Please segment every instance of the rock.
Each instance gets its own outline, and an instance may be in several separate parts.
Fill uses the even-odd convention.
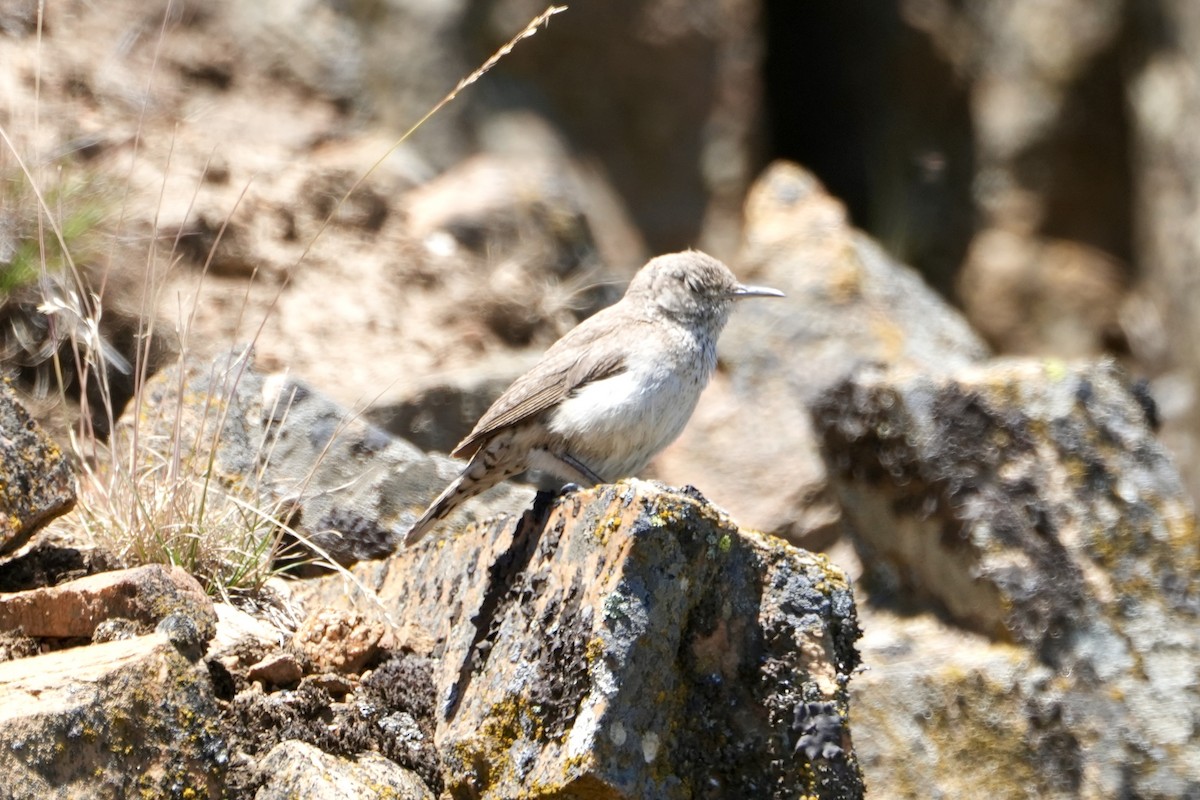
[[[17,631],[0,631],[0,662],[4,662],[36,655],[40,652],[40,642],[36,639],[25,635]]]
[[[0,781],[13,799],[28,798],[128,796],[185,797],[221,797],[229,760],[226,740],[217,721],[217,709],[206,669],[183,656],[163,633],[84,647],[0,664]]]
[[[285,633],[274,626],[228,603],[213,603],[217,619],[216,631],[209,648],[209,657],[219,659],[248,647],[253,650],[260,650],[283,647],[287,640]]]
[[[302,560],[327,558],[342,564],[389,554],[425,506],[462,468],[449,459],[428,457],[408,443],[392,437],[288,376],[264,376],[253,368],[250,353],[218,358],[211,365],[192,361],[157,374],[145,387],[140,418],[122,422],[123,436],[140,424],[143,435],[171,435],[178,415],[181,442],[197,444],[197,452],[183,454],[199,470],[211,469],[224,486],[255,489],[260,505],[301,535]],[[530,490],[505,484],[494,488],[463,508],[462,514],[448,522],[446,529],[486,514],[521,509],[528,501]]]
[[[949,757],[957,741],[977,741],[1002,774],[1033,774],[1034,783],[1058,791],[1065,779],[1073,797],[1179,797],[1200,785],[1200,743],[1191,733],[1200,690],[1190,676],[1200,673],[1200,550],[1192,508],[1177,472],[1148,424],[1153,409],[1112,362],[1077,365],[1051,361],[998,361],[937,376],[910,369],[868,370],[829,390],[814,406],[815,424],[874,595],[884,602],[916,603],[1009,649],[965,648],[915,691],[932,698],[959,696],[964,680],[975,687],[959,716],[941,710],[928,747]],[[922,758],[879,746],[876,764],[881,775],[898,775],[902,760],[926,796],[931,784],[950,786],[984,762],[971,747],[956,751],[974,766]],[[918,697],[887,701],[900,679],[884,673],[874,702],[882,731],[904,729],[913,704],[938,702]],[[910,673],[912,662],[886,655],[884,662]],[[1017,761],[1031,748],[1040,749],[1034,762]],[[996,736],[998,726],[1020,739]]]
[[[61,450],[41,429],[20,403],[6,381],[0,378],[0,555],[12,552],[24,544],[45,523],[73,508],[76,500],[73,470]]]
[[[600,797],[686,797],[699,785],[729,797],[862,797],[862,788],[846,722],[846,684],[858,661],[852,644],[858,635],[851,593],[840,571],[824,559],[755,533],[745,532],[697,495],[672,493],[652,483],[631,481],[578,492],[522,517],[475,525],[456,535],[353,570],[359,582],[373,592],[358,608],[383,608],[390,620],[420,621],[441,662],[434,675],[438,702],[436,741],[442,755],[449,797],[539,797],[589,795]],[[311,606],[345,603],[346,587],[340,575],[310,583],[300,596]]]
[[[329,672],[306,676],[302,680],[317,687],[328,694],[333,698],[338,699],[343,698],[355,688],[355,681],[345,675]]]
[[[508,88],[496,101],[548,109],[575,152],[593,154],[628,205],[630,214],[655,254],[695,245],[724,258],[736,246],[739,205],[753,174],[761,119],[757,92],[745,90],[760,83],[762,36],[758,23],[762,5],[754,0],[699,6],[675,6],[655,0],[630,0],[615,10],[607,4],[578,3],[553,19],[547,28],[498,65],[492,78]],[[546,7],[536,0],[481,4],[473,21],[485,30],[490,41],[503,41]],[[600,74],[604,76],[605,100],[597,103],[579,88],[592,85]],[[612,124],[625,114],[637,119],[636,124]]]
[[[12,592],[53,585],[89,575],[113,569],[111,556],[103,550],[93,547],[80,547],[78,542],[72,542],[72,535],[51,528],[44,531],[37,539],[19,553],[0,561],[0,592]]]
[[[341,800],[345,798],[362,798],[366,800],[434,800],[435,796],[416,775],[410,771],[375,753],[364,753],[351,759],[331,755],[301,741],[289,740],[276,745],[260,762],[258,768],[267,778],[255,795],[255,800],[288,800],[298,797],[315,800]]]
[[[535,364],[541,353],[527,351],[508,357],[498,357],[475,369],[431,378],[426,385],[410,385],[403,391],[381,397],[366,413],[366,418],[394,435],[411,442],[426,451],[449,453],[466,437],[489,407],[512,382]]]
[[[855,677],[851,690],[855,727],[855,749],[873,794],[903,800],[932,797],[984,797],[1097,798],[1109,796],[1093,787],[1083,790],[1081,741],[1066,718],[1054,671],[1023,648],[994,641],[939,623],[933,615],[896,615],[862,605],[863,636],[859,646],[867,669]]]
[[[450,248],[461,248],[494,263],[509,259],[523,260],[532,274],[545,278],[565,279],[573,273],[595,271],[605,264],[625,267],[627,278],[646,256],[645,247],[636,243],[632,248],[602,247],[610,241],[639,241],[630,222],[599,215],[611,190],[588,179],[583,169],[569,158],[563,145],[551,139],[550,152],[507,155],[486,153],[471,157],[403,196],[402,206],[411,235],[439,254]],[[617,231],[596,231],[598,223],[616,227]],[[601,293],[595,299],[614,301]]]
[[[130,569],[101,573],[54,586],[0,595],[0,630],[21,629],[27,636],[64,638],[75,637],[90,637],[104,620],[121,619],[135,623],[144,634],[166,617],[179,613],[193,617],[204,639],[211,638],[215,631],[216,617],[210,600],[198,582],[182,568],[152,564]]]
[[[988,350],[957,313],[927,287],[913,271],[889,258],[876,244],[850,226],[841,203],[828,195],[814,176],[795,165],[780,161],[767,170],[755,185],[747,201],[745,244],[737,261],[739,278],[784,290],[787,298],[737,309],[718,345],[721,364],[682,437],[655,461],[655,475],[670,483],[695,485],[744,524],[811,546],[827,545],[836,534],[839,511],[830,490],[806,406],[864,363],[906,364],[939,371],[983,359]]]
[[[318,669],[349,674],[361,672],[362,668],[378,654],[385,631],[385,626],[376,620],[370,620],[360,613],[331,608],[318,610],[309,616],[295,633],[292,640],[293,647],[308,657]]]
[[[304,671],[294,655],[284,652],[277,652],[269,655],[247,668],[247,677],[251,680],[260,681],[270,686],[285,686],[297,683],[303,677]]]
[[[976,328],[1002,353],[1020,355],[1043,355],[1069,359],[1099,356],[1123,337],[1118,319],[1125,294],[1124,266],[1102,251],[1070,240],[1027,237],[1011,231],[995,229],[976,234],[959,278],[959,291],[966,314]]]
[[[484,154],[470,159],[404,196],[403,205],[411,237],[422,242],[428,253],[427,278],[459,300],[449,311],[482,323],[489,338],[497,338],[509,347],[525,347],[537,340],[549,344],[582,318],[619,299],[611,278],[629,277],[640,262],[616,264],[620,271],[607,269],[613,254],[601,252],[593,232],[595,196],[604,189],[584,180],[581,169],[565,156],[511,157]],[[465,270],[472,278],[464,282],[458,274]]]

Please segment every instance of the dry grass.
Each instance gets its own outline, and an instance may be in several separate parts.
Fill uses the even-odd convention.
[[[215,466],[229,398],[205,397],[206,419],[193,440],[186,442],[182,407],[157,409],[162,415],[155,425],[146,425],[140,393],[120,426],[116,425],[114,396],[108,380],[115,373],[131,374],[135,387],[141,388],[150,376],[149,357],[156,335],[151,309],[158,307],[166,273],[176,266],[179,242],[150,241],[145,255],[147,279],[132,365],[103,339],[100,328],[103,287],[94,292],[81,266],[118,237],[124,210],[111,194],[95,192],[85,172],[77,182],[49,188],[22,158],[22,149],[0,125],[1,144],[14,165],[0,172],[0,321],[5,300],[33,291],[38,302],[23,308],[21,325],[12,324],[0,363],[17,364],[17,347],[23,355],[23,363],[54,377],[60,401],[67,404],[67,375],[76,375],[80,422],[69,437],[79,467],[79,508],[62,523],[116,556],[122,564],[164,563],[181,566],[199,578],[212,593],[224,596],[257,590],[281,569],[276,559],[285,534],[303,542],[303,537],[287,525],[291,502],[273,501],[259,474],[238,482],[219,479]],[[302,261],[346,200],[388,155],[457,95],[565,7],[550,7],[458,84],[371,166],[332,209],[297,261]],[[88,423],[87,403],[99,403],[107,413],[111,442]],[[183,360],[187,358],[188,323],[179,332]],[[206,280],[208,262],[196,280]],[[265,463],[268,453],[260,453],[256,463]],[[318,547],[312,559],[324,562]]]

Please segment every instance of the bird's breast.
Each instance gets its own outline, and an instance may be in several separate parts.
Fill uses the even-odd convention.
[[[559,404],[549,419],[550,429],[563,438],[569,452],[597,473],[610,480],[636,473],[659,451],[676,438],[685,426],[715,365],[715,352],[711,357],[700,348],[678,357],[671,351],[642,359],[630,358],[625,372],[585,385]]]

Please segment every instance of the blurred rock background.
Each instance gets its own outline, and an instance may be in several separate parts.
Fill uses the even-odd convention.
[[[753,179],[777,157],[804,164],[847,206],[848,218],[954,304],[997,353],[1076,357],[1112,353],[1153,383],[1166,439],[1195,492],[1200,485],[1194,450],[1200,419],[1193,397],[1200,376],[1190,274],[1198,245],[1187,227],[1198,203],[1190,129],[1200,94],[1195,13],[1186,2],[907,0],[864,6],[831,2],[579,2],[505,59],[388,155],[393,140],[542,8],[528,0],[494,2],[116,3],[99,13],[86,3],[57,3],[38,24],[38,4],[16,0],[3,5],[3,106],[12,143],[42,185],[104,187],[105,221],[114,236],[88,259],[114,330],[122,313],[158,312],[162,339],[183,326],[192,347],[213,348],[257,333],[261,360],[290,367],[350,403],[388,409],[448,382],[475,388],[481,363],[500,381],[581,317],[617,297],[624,280],[648,255],[695,245],[738,264],[743,200]],[[316,236],[343,194],[381,157],[380,163]],[[2,155],[6,176],[20,175],[11,150]]]
[[[831,480],[821,446],[838,427],[827,398],[855,396],[850,374],[866,366],[897,370],[898,398],[911,386],[905,370],[942,375],[1000,356],[1031,356],[1047,364],[1112,356],[1135,391],[1103,378],[1104,401],[1156,430],[1183,478],[1178,486],[1155,452],[1150,494],[1165,497],[1175,523],[1200,492],[1200,139],[1200,6],[1183,0],[760,0],[578,0],[391,152],[392,142],[544,7],[530,0],[57,1],[0,0],[0,184],[0,269],[15,277],[21,244],[40,229],[29,211],[27,169],[61,223],[85,215],[97,236],[71,248],[99,299],[103,340],[152,372],[180,350],[205,358],[253,339],[260,368],[286,370],[424,449],[448,451],[498,392],[575,322],[613,300],[648,255],[695,246],[727,260],[739,275],[788,290],[789,305],[741,308],[722,341],[722,366],[685,436],[651,467],[656,478],[695,486],[742,523],[825,549],[859,575],[858,553],[880,554],[860,528],[890,517],[853,508],[864,453]],[[864,624],[876,696],[861,698],[874,732],[859,737],[868,784],[894,774],[911,734],[881,722],[906,673],[881,666],[896,657],[926,681],[898,716],[934,707],[950,736],[931,740],[883,796],[918,796],[932,782],[951,794],[981,779],[965,763],[1002,775],[1034,752],[1051,754],[1018,775],[1041,796],[1183,796],[1200,790],[1200,758],[1171,737],[1147,732],[1143,751],[1120,739],[1101,768],[1084,755],[1108,708],[1092,713],[1070,671],[1096,654],[1047,657],[999,622],[982,628],[941,596],[978,573],[970,560],[955,577],[905,573],[909,553],[860,588],[880,612]],[[59,328],[36,323],[40,286],[15,281],[1,312],[5,361],[36,397],[49,351],[70,349]],[[968,386],[1035,385],[1069,373],[1055,366],[964,380]],[[937,659],[972,658],[939,685],[919,655],[936,641]],[[1123,779],[1114,763],[1180,764],[1170,775]],[[1195,550],[1194,522],[1167,525],[1185,566]],[[1097,381],[1085,369],[1075,401],[1089,415]],[[971,709],[947,712],[957,681],[970,684]],[[1194,595],[1175,585],[1170,613],[1194,612]],[[1110,594],[1080,591],[1072,601],[1117,609]],[[113,373],[119,400],[133,394],[137,375]],[[1195,671],[1192,648],[1166,672]],[[979,730],[1019,744],[997,749]],[[1000,433],[1026,429],[1005,416]],[[976,748],[939,749],[966,737]]]

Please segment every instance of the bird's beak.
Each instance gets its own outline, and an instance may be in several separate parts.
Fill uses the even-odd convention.
[[[734,300],[750,297],[786,297],[782,291],[773,288],[760,286],[748,286],[738,284],[730,295]]]

